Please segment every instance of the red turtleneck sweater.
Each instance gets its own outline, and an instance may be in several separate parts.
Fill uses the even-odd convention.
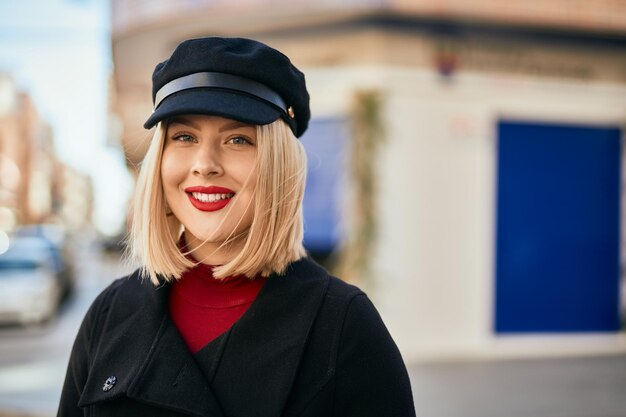
[[[258,277],[252,280],[242,275],[230,277],[220,280],[214,278],[212,274],[212,266],[201,264],[187,271],[172,286],[169,296],[169,312],[172,319],[189,349],[194,353],[226,331],[242,316],[255,299],[267,279],[263,277]]]

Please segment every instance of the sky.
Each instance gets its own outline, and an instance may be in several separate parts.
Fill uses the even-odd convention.
[[[110,11],[108,0],[0,0],[0,72],[9,74],[20,89],[29,93],[33,99],[41,117],[52,126],[56,151],[60,159],[77,170],[91,176],[94,183],[95,210],[94,221],[99,230],[110,235],[123,227],[126,200],[131,187],[131,180],[124,166],[124,157],[121,149],[107,145],[107,83],[112,70],[110,47]]]

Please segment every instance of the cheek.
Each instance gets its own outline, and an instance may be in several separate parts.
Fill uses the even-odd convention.
[[[236,180],[242,184],[247,181],[249,185],[253,187],[256,183],[256,177],[255,160],[252,158],[248,158],[248,159],[236,161],[237,162],[231,165],[232,170],[231,171],[232,175],[238,179]]]
[[[161,176],[161,180],[166,193],[168,189],[176,188],[179,183],[184,179],[184,173],[182,173],[180,167],[180,163],[176,163],[176,158],[172,157],[171,153],[164,151],[161,163],[161,167],[160,172]]]

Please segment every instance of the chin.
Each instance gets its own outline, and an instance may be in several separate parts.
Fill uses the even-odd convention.
[[[216,236],[212,229],[211,231],[205,230],[196,230],[189,228],[185,227],[186,237],[188,241],[192,239],[196,241],[199,241],[213,244],[220,243],[225,239],[221,239],[221,236]]]

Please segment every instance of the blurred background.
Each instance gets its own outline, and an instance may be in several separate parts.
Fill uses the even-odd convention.
[[[151,110],[151,73],[156,63],[167,58],[181,40],[209,35],[253,37],[283,51],[307,76],[313,116],[310,129],[302,138],[310,159],[305,207],[305,244],[312,255],[341,277],[364,288],[374,301],[402,352],[410,372],[418,416],[626,417],[626,285],[623,278],[625,244],[622,138],[626,122],[626,0],[345,0],[245,0],[241,1],[151,0],[0,0],[0,416],[54,416],[71,346],[84,312],[104,285],[134,269],[123,257],[129,198],[150,134],[141,127]]]

